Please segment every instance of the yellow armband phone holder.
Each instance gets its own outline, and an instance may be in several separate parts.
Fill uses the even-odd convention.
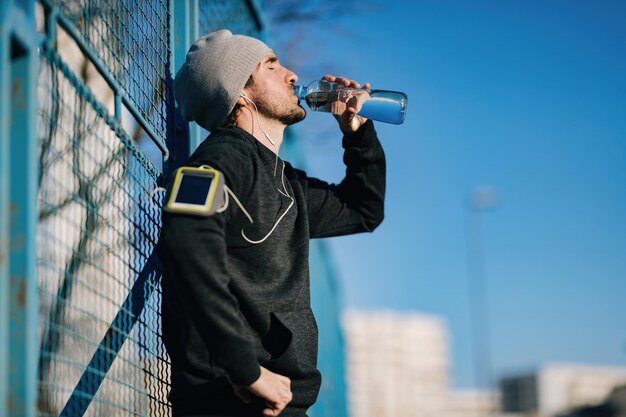
[[[186,167],[184,166],[177,169],[174,179],[169,197],[165,206],[164,210],[168,212],[204,216],[209,216],[223,210],[225,201],[224,193],[224,179],[222,173],[215,169],[208,167]]]
[[[229,194],[250,223],[254,223],[254,219],[235,194],[225,183],[221,172],[209,166],[204,165],[200,167],[182,167],[177,170],[174,179],[164,210],[168,212],[202,216],[209,216],[213,214],[224,212],[229,206]],[[292,200],[286,210],[279,216],[270,229],[262,238],[252,239],[247,236],[243,227],[240,232],[243,239],[252,244],[262,243],[270,237],[281,221],[295,204],[295,198],[289,194],[284,179],[285,162],[283,162],[281,177],[282,190],[276,189],[280,194]]]

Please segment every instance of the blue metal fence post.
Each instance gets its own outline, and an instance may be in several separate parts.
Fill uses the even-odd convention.
[[[199,32],[199,0],[176,1],[176,8],[174,13],[175,19],[174,25],[176,36],[178,40],[172,49],[174,58],[172,62],[172,73],[174,76],[185,60],[186,54],[192,43],[201,35]],[[189,136],[188,141],[189,151],[193,152],[203,139],[202,129],[194,121],[189,124]]]
[[[3,2],[1,44],[3,105],[2,116],[9,123],[3,123],[2,140],[3,168],[8,170],[8,180],[4,178],[2,209],[3,223],[8,218],[8,265],[8,280],[3,276],[3,292],[7,304],[3,303],[4,314],[8,308],[8,316],[2,319],[4,338],[9,339],[2,351],[7,363],[3,371],[7,377],[2,395],[6,397],[2,416],[35,416],[37,377],[37,318],[38,304],[36,264],[37,178],[37,149],[36,126],[37,102],[37,75],[38,61],[34,9],[34,2],[27,1],[15,2]],[[6,276],[6,268],[2,268]]]
[[[9,330],[8,289],[8,203],[8,172],[9,150],[8,145],[9,127],[9,70],[10,56],[9,52],[10,42],[6,23],[8,19],[8,3],[0,2],[0,415],[8,415],[7,397],[8,389],[8,334]]]
[[[246,3],[250,10],[257,26],[258,32],[258,38],[264,42],[268,42],[269,36],[269,26],[266,20],[262,11],[262,6],[260,0],[246,0]]]
[[[172,20],[171,47],[172,55],[170,61],[171,86],[173,89],[173,79],[178,69],[184,62],[187,50],[197,34],[198,20],[198,0],[182,0],[173,2]],[[173,130],[169,132],[168,145],[171,149],[172,158],[164,164],[164,176],[166,180],[172,172],[186,161],[191,152],[191,137],[195,138],[193,142],[197,142],[198,128],[194,123],[190,124],[183,120],[175,101],[172,97],[173,113]]]

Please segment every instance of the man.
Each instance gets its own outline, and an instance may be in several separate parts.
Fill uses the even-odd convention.
[[[163,262],[163,338],[172,362],[171,400],[174,416],[304,416],[317,397],[321,380],[317,368],[317,327],[310,306],[308,256],[308,242],[310,238],[342,235],[373,230],[382,222],[385,181],[385,157],[371,122],[355,115],[356,109],[350,106],[337,118],[342,129],[346,178],[337,186],[312,178],[277,157],[285,127],[304,119],[306,114],[294,92],[295,74],[282,66],[273,52],[259,40],[221,30],[202,37],[193,44],[175,80],[175,95],[185,118],[196,122],[212,133],[189,158],[187,166],[209,166],[222,172],[231,195],[226,210],[207,217],[164,213],[159,253]],[[326,75],[327,80],[357,87],[358,83],[345,78]]]

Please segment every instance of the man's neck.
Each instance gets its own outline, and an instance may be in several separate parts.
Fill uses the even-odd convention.
[[[276,120],[270,120],[255,112],[251,113],[244,110],[237,120],[237,126],[246,131],[256,138],[261,143],[277,155],[283,140],[284,130],[286,126]]]

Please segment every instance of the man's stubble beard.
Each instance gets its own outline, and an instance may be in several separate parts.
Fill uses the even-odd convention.
[[[284,124],[288,126],[295,124],[303,120],[306,116],[306,110],[299,105],[298,106],[283,114],[277,117],[277,120]]]
[[[271,93],[268,91],[263,91],[257,98],[256,104],[258,112],[265,117],[271,119],[276,120],[287,126],[289,126],[299,122],[306,117],[306,110],[298,104],[289,105],[287,100],[279,104],[272,104],[266,99]]]

